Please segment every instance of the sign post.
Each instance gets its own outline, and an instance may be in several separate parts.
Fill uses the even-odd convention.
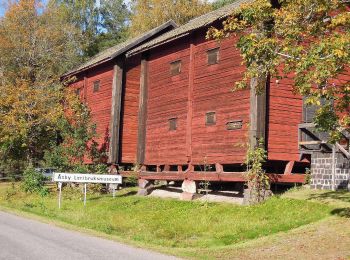
[[[85,182],[84,187],[84,208],[86,205],[86,197],[87,189],[87,185]]]
[[[84,206],[86,206],[86,202],[87,184],[90,183],[95,183],[112,184],[113,186],[113,197],[115,197],[115,187],[117,187],[117,185],[122,183],[122,176],[120,175],[115,175],[93,174],[89,174],[69,173],[54,173],[53,176],[53,181],[58,182],[59,192],[58,205],[60,209],[61,207],[62,185],[63,182],[68,183],[83,183],[84,185]]]
[[[62,186],[62,182],[58,182],[59,191],[59,195],[58,202],[59,210],[61,207],[61,198]]]

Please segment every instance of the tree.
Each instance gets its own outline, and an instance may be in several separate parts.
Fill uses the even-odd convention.
[[[235,11],[223,24],[223,29],[212,28],[208,31],[207,38],[221,38],[233,33],[240,36],[237,46],[240,50],[247,69],[243,80],[236,85],[238,89],[247,87],[246,81],[250,78],[274,78],[278,80],[284,77],[292,77],[294,81],[294,89],[296,93],[306,97],[306,103],[312,105],[321,105],[321,99],[326,100],[326,104],[317,111],[315,119],[316,126],[323,131],[330,131],[333,141],[340,137],[339,128],[349,128],[350,124],[349,110],[350,96],[350,79],[341,75],[349,74],[350,58],[350,1],[334,0],[270,0],[257,0],[250,4],[243,5],[240,9]],[[264,86],[257,85],[258,91]]]
[[[2,167],[8,162],[12,171],[18,171],[28,163],[38,164],[42,158],[49,142],[57,138],[58,122],[63,115],[63,110],[61,103],[63,97],[63,89],[60,80],[60,75],[72,67],[79,61],[77,58],[80,51],[80,41],[79,34],[72,25],[65,20],[57,8],[43,6],[39,1],[31,0],[21,0],[10,5],[5,15],[0,21],[0,71],[1,75],[0,88],[0,159]]]
[[[123,0],[106,0],[102,1],[90,0],[51,0],[50,4],[57,6],[69,21],[79,29],[84,40],[83,53],[84,57],[90,57],[94,55],[105,48],[112,46],[126,39],[126,32],[129,16],[129,10]]]
[[[205,1],[197,0],[177,0],[173,1],[167,0],[133,0],[131,3],[132,14],[131,18],[130,35],[135,36],[154,28],[171,19],[175,21],[178,25],[182,25],[191,19],[205,13],[209,12],[212,8],[210,4]]]

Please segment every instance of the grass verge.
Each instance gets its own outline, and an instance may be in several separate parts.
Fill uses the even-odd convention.
[[[89,195],[87,205],[85,209],[81,200],[81,193],[67,189],[63,191],[63,201],[61,211],[57,206],[57,195],[54,191],[47,197],[43,198],[37,195],[22,193],[18,187],[12,187],[8,184],[0,184],[0,206],[7,208],[40,216],[51,221],[58,221],[82,228],[96,231],[119,240],[173,254],[195,258],[204,258],[212,256],[210,252],[230,250],[234,247],[251,240],[289,230],[324,219],[335,213],[336,207],[331,203],[326,204],[314,202],[312,198],[300,200],[294,193],[290,192],[288,196],[274,197],[263,204],[249,207],[220,203],[213,203],[205,204],[197,202],[185,202],[176,200],[138,197],[133,189],[126,189],[118,193],[117,197],[113,199],[110,195],[103,196]]]

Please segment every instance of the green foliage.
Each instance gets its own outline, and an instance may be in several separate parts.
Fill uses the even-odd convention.
[[[83,47],[82,49],[84,57],[91,57],[104,49],[112,46],[125,40],[127,36],[126,32],[130,13],[128,7],[123,0],[108,0],[100,1],[98,5],[95,0],[77,0],[73,1],[67,0],[51,0],[50,4],[60,8],[62,15],[80,31],[83,38]]]
[[[242,81],[237,82],[236,88],[240,89],[248,87],[247,81],[252,78],[264,79],[269,78],[279,81],[291,77],[294,81],[294,91],[307,98],[307,102],[311,105],[320,105],[320,100],[324,99],[335,104],[320,107],[315,119],[321,130],[335,132],[338,126],[345,128],[350,128],[350,122],[348,110],[350,106],[350,81],[341,76],[348,73],[350,62],[350,14],[348,10],[349,2],[336,0],[328,1],[305,0],[287,1],[279,1],[257,0],[249,4],[245,4],[223,23],[223,28],[211,28],[207,33],[207,38],[223,38],[231,34],[239,34],[239,40],[237,44],[244,62],[247,68]],[[257,93],[263,86],[262,84],[257,86]],[[336,138],[338,134],[331,134]]]
[[[24,172],[23,177],[22,187],[26,193],[37,193],[41,195],[41,196],[45,196],[47,195],[49,191],[48,190],[44,185],[45,178],[43,174],[35,170],[33,166],[29,165]]]
[[[267,157],[265,148],[264,147],[264,141],[261,139],[256,147],[249,147],[246,158],[246,163],[247,167],[246,178],[248,189],[250,193],[250,203],[258,203],[263,201],[266,197],[266,191],[270,190],[270,186],[269,177],[265,173],[262,167],[263,162],[265,162]]]
[[[304,184],[310,184],[311,178],[311,170],[308,168],[306,168],[305,171],[305,180]]]

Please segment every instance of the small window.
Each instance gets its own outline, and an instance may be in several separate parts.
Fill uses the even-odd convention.
[[[172,131],[176,130],[177,128],[177,118],[170,118],[169,121],[169,130]]]
[[[78,89],[75,89],[75,94],[78,96],[80,96],[81,89],[80,88],[76,88]]]
[[[93,84],[93,92],[98,92],[100,88],[100,81],[98,80],[96,81],[94,81]]]
[[[176,60],[178,61],[171,62],[170,65],[170,70],[171,76],[177,75],[180,74],[181,70],[181,60]]]
[[[214,48],[216,49],[211,49],[207,51],[208,65],[210,65],[217,64],[219,61],[219,48]]]
[[[206,125],[215,125],[216,123],[216,113],[214,112],[207,112],[206,115]]]

